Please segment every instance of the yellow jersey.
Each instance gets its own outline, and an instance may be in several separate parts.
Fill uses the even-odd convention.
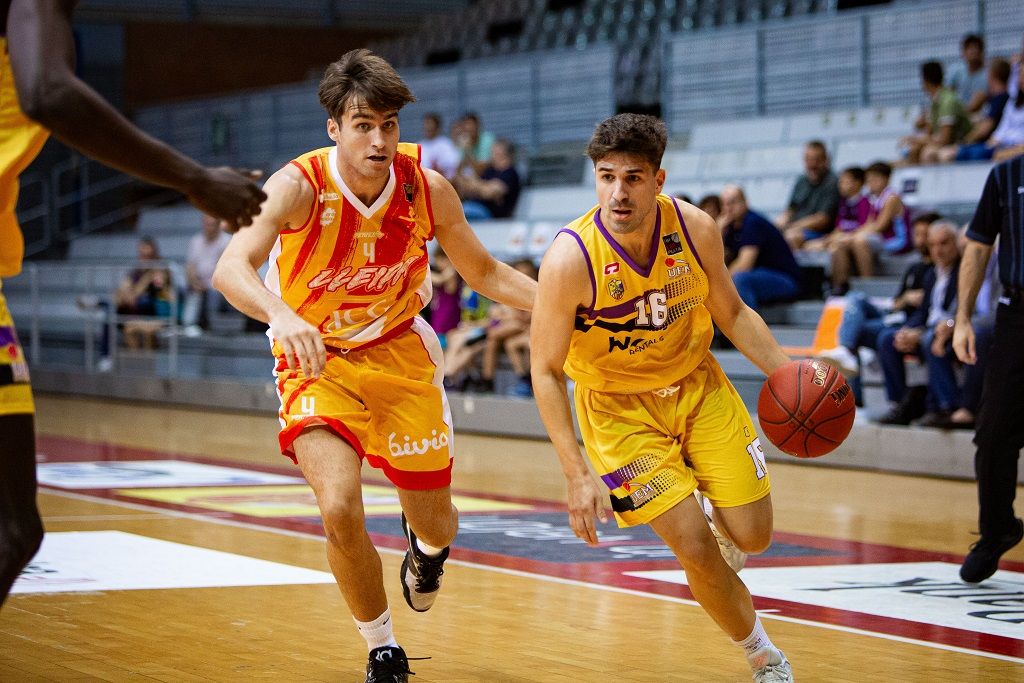
[[[48,131],[25,116],[20,106],[8,55],[6,37],[0,37],[0,135],[0,277],[11,277],[20,273],[24,250],[24,241],[16,216],[16,208],[18,196],[18,177],[37,155],[48,137]]]
[[[338,171],[336,146],[314,150],[292,161],[314,189],[316,199],[304,225],[281,232],[272,250],[265,284],[306,321],[318,328],[328,347],[349,350],[403,332],[422,308],[429,302],[431,294],[426,243],[433,237],[434,227],[428,183],[419,163],[419,145],[400,142],[384,191],[369,208],[348,189]]]
[[[708,280],[675,200],[663,194],[657,197],[655,226],[646,267],[638,266],[603,225],[598,206],[561,230],[577,241],[587,261],[593,294],[592,307],[578,311],[564,371],[579,385],[596,391],[612,393],[640,393],[670,386],[690,373],[707,356],[713,332],[711,316],[703,303],[708,293]]]

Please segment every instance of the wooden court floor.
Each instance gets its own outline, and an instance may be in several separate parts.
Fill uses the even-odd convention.
[[[314,584],[14,594],[0,614],[0,681],[361,681],[366,653],[334,585]],[[404,605],[398,581],[401,551],[384,546],[381,555],[398,638],[410,656],[432,658],[412,663],[416,683],[623,681],[656,682],[750,680],[744,660],[700,608],[684,600],[574,580],[465,560],[450,563],[441,597],[431,612],[416,615]],[[771,463],[777,528],[781,534],[806,535],[843,542],[894,546],[913,552],[963,555],[975,526],[975,491],[971,483]],[[276,420],[271,417],[43,396],[37,398],[39,435],[151,450],[243,468],[247,465],[286,469],[290,463],[276,452]],[[1024,659],[927,642],[920,629],[908,637],[878,635],[861,628],[829,625],[826,609],[824,623],[764,615],[766,629],[792,662],[798,681],[1024,681]],[[322,538],[305,532],[240,523],[224,516],[196,514],[47,488],[39,496],[47,531],[116,531],[327,572]],[[565,490],[554,453],[546,442],[459,435],[454,489],[560,504]],[[1006,555],[1012,563],[1024,563],[1024,546]],[[382,481],[367,469],[367,481]]]

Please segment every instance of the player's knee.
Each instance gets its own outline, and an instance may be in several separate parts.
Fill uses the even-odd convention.
[[[28,563],[40,548],[44,533],[42,522],[37,512],[33,510],[28,512],[23,512],[6,521],[0,527],[0,555],[4,564],[11,564],[17,572]]]
[[[755,555],[763,553],[770,547],[772,539],[772,533],[770,529],[767,530],[757,530],[736,536],[732,539],[735,545],[742,551],[750,555]]]
[[[691,576],[696,575],[709,576],[714,574],[717,570],[721,561],[721,550],[710,533],[707,539],[702,538],[686,539],[675,544],[678,558],[686,573]]]
[[[323,524],[328,541],[333,545],[339,547],[354,547],[356,542],[365,534],[365,518],[360,501],[350,501],[344,498],[340,497],[321,501],[320,505]]]

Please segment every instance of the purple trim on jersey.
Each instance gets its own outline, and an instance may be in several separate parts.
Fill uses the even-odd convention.
[[[603,224],[600,218],[600,208],[595,214],[594,219],[597,226],[601,233],[612,248],[628,265],[635,272],[645,278],[649,277],[654,265],[657,255],[661,238],[661,215],[660,206],[656,206],[657,210],[656,219],[652,243],[649,252],[649,261],[646,269],[640,268],[609,233]]]
[[[582,241],[581,237],[573,231],[567,228],[563,228],[555,235],[564,233],[572,236],[577,242],[587,263],[588,272],[592,288],[592,301],[591,306],[586,309],[589,314],[593,315],[597,297],[597,293],[596,280],[594,271],[589,254]]]
[[[632,298],[627,301],[608,307],[598,310],[593,311],[595,317],[610,318],[619,318],[636,310],[636,301],[640,299],[644,299],[655,291],[661,291],[652,289],[646,291],[641,295]]]
[[[674,198],[670,198],[674,207],[687,243],[691,251],[703,271],[704,268],[702,261],[697,251],[694,246],[678,205]]]
[[[621,487],[627,480],[623,475],[621,469],[601,476],[601,478],[610,490],[614,490]]]

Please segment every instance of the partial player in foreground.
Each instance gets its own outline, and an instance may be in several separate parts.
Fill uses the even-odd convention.
[[[737,575],[746,553],[761,553],[770,546],[773,523],[769,479],[758,438],[744,404],[709,351],[713,321],[746,356],[768,375],[789,361],[760,317],[740,300],[724,262],[722,237],[715,222],[694,206],[662,194],[666,174],[660,167],[667,139],[664,123],[652,117],[622,113],[598,124],[587,151],[595,166],[598,206],[560,231],[542,262],[531,336],[532,373],[537,403],[567,479],[570,523],[577,536],[592,545],[598,542],[596,520],[605,521],[604,499],[610,493],[612,508],[621,527],[648,523],[673,551],[685,571],[690,590],[707,612],[745,653],[756,681],[792,681],[791,666],[782,652],[772,644],[755,613],[750,594]],[[564,374],[575,380],[575,405],[588,455],[606,489],[593,480],[575,438]]]
[[[73,0],[0,0],[0,145],[0,279],[19,274],[25,249],[15,211],[19,192],[18,177],[34,159],[51,133],[64,143],[91,158],[152,183],[181,191],[199,209],[222,220],[232,230],[250,223],[265,197],[254,181],[260,174],[226,168],[207,168],[135,127],[75,74],[75,46],[72,28]],[[28,366],[1,290],[0,293],[0,392],[0,606],[4,602],[15,580],[40,546],[44,531],[36,504],[34,405],[29,379]]]
[[[531,309],[537,283],[487,254],[467,223],[457,193],[439,173],[419,166],[419,146],[399,143],[399,110],[415,98],[389,63],[365,50],[354,50],[327,68],[318,93],[327,114],[327,134],[336,144],[301,155],[273,175],[264,186],[269,199],[252,227],[234,236],[217,267],[213,283],[241,312],[269,323],[279,395],[282,452],[295,460],[315,493],[326,531],[328,560],[358,628],[370,650],[366,683],[403,683],[410,673],[405,653],[395,640],[379,557],[365,529],[360,473],[363,458],[380,470],[397,486],[409,548],[400,573],[405,599],[416,612],[430,609],[440,588],[443,566],[459,522],[449,491],[453,450],[450,413],[442,385],[443,357],[435,332],[418,314],[431,298],[426,243],[435,236],[464,281],[484,296],[516,308]],[[256,270],[270,258],[270,268],[264,283]]]

